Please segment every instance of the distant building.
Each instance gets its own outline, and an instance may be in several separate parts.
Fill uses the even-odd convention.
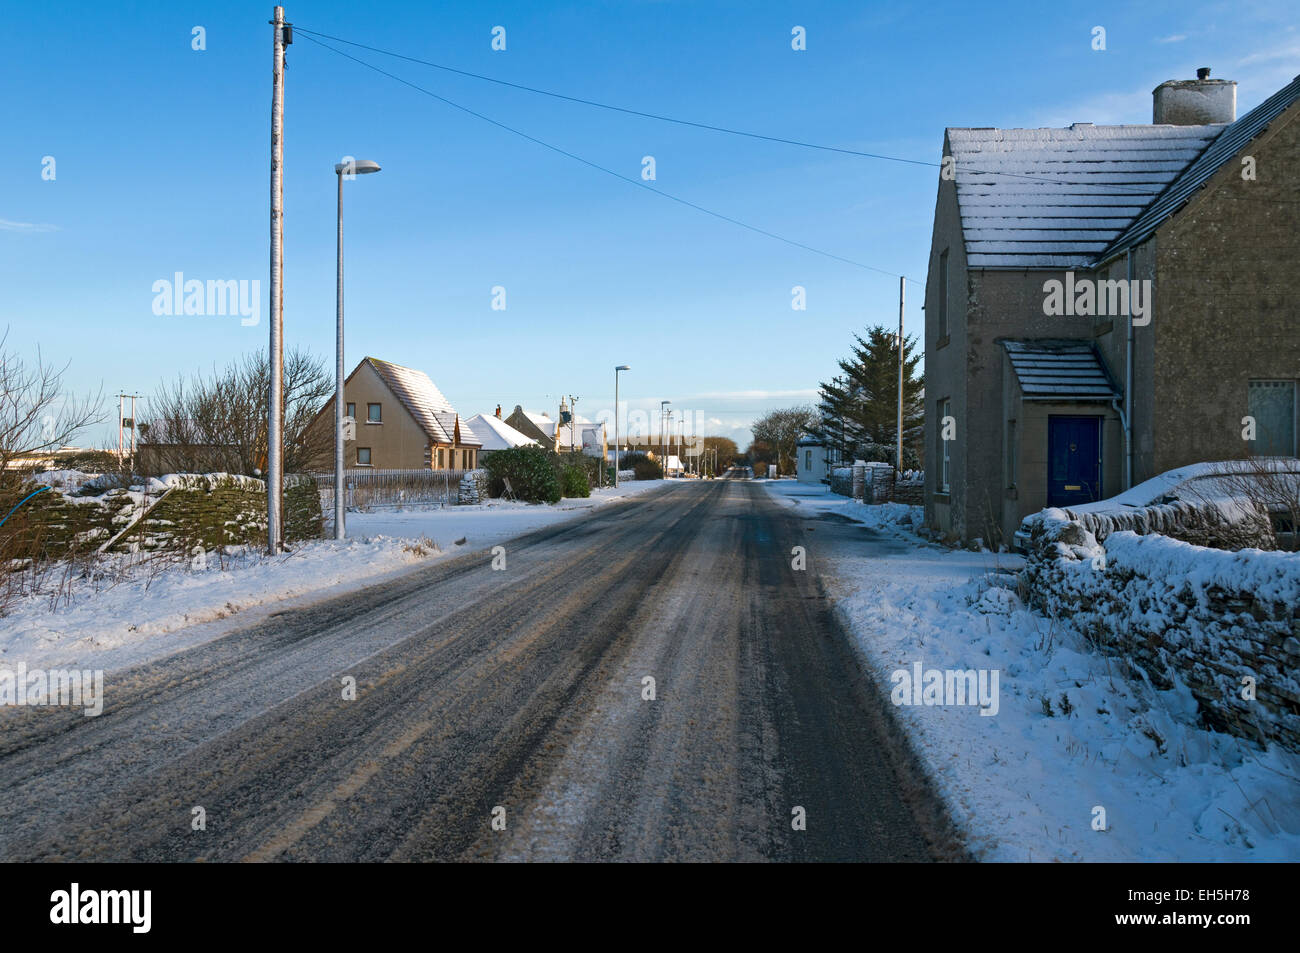
[[[796,475],[799,482],[810,483],[824,483],[828,473],[827,450],[822,440],[811,435],[804,435],[796,442]]]
[[[481,442],[480,460],[497,451],[521,446],[538,445],[538,441],[520,432],[497,416],[480,414],[470,418],[466,423]]]
[[[609,447],[604,424],[590,421],[577,415],[570,424],[559,424],[545,413],[525,411],[521,405],[517,405],[505,422],[511,427],[534,440],[545,449],[558,452],[579,452],[599,458],[608,458]]]
[[[345,442],[345,466],[349,468],[404,469],[474,469],[482,443],[473,429],[457,413],[424,372],[366,356],[345,380],[346,415],[355,419],[353,439]],[[314,418],[309,428],[324,428],[332,434],[336,406],[332,397]],[[333,469],[333,450],[313,462],[312,469],[323,471]]]

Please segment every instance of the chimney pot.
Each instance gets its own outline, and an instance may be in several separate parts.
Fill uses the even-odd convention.
[[[1159,85],[1153,92],[1153,123],[1176,125],[1224,124],[1236,121],[1236,81],[1209,78],[1210,68],[1202,67],[1197,70],[1197,80],[1170,80]]]

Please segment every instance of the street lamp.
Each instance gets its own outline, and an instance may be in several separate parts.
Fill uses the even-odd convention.
[[[380,171],[380,166],[372,160],[350,160],[337,164],[333,167],[338,181],[337,226],[336,326],[336,395],[334,480],[335,540],[346,539],[344,497],[344,421],[345,413],[344,384],[344,296],[343,273],[343,183],[345,176],[374,173]]]
[[[670,400],[661,400],[661,413],[659,423],[660,440],[661,466],[666,465],[666,459],[664,459],[664,439],[666,408],[671,402]]]
[[[631,369],[628,365],[619,365],[615,367],[615,382],[616,386],[615,393],[614,421],[615,437],[615,476],[614,485],[616,489],[619,484],[619,391],[619,372]]]

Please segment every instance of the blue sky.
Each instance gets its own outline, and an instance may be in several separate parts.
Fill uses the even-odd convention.
[[[633,410],[667,400],[699,416],[700,429],[748,441],[747,423],[770,408],[808,402],[861,328],[897,320],[897,279],[788,246],[648,193],[478,120],[312,44],[301,34],[289,51],[286,90],[286,341],[333,357],[335,163],[345,154],[378,160],[385,170],[345,185],[348,367],[367,354],[424,369],[465,417],[501,405],[553,411],[561,394],[577,394],[584,417],[613,406],[613,364],[629,363],[620,394]],[[937,163],[944,127],[1150,122],[1150,89],[1167,78],[1191,78],[1200,65],[1239,83],[1239,115],[1300,73],[1300,33],[1293,3],[993,4],[731,3],[626,0],[618,3],[288,3],[286,17],[300,27],[527,85],[675,117]],[[0,37],[0,72],[6,92],[0,136],[0,324],[9,326],[9,349],[65,363],[76,389],[154,393],[160,382],[267,347],[270,3],[7,5]],[[654,188],[837,255],[924,282],[938,169],[826,153],[675,126],[536,96],[363,51],[348,51],[418,85],[637,180],[643,155],[656,158]],[[153,283],[180,271],[188,278],[261,281],[261,323],[245,327],[236,316],[155,316]],[[920,332],[922,285],[908,285],[907,331]],[[791,310],[792,286],[807,288],[807,311]],[[807,50],[791,50],[793,26],[806,28]],[[493,286],[506,288],[506,311],[491,310]],[[506,51],[490,49],[495,25],[506,27]],[[1090,47],[1096,25],[1106,27],[1106,51]],[[205,28],[206,50],[192,50],[192,27]],[[41,178],[44,156],[56,159],[54,180]],[[107,427],[84,442],[104,443]]]

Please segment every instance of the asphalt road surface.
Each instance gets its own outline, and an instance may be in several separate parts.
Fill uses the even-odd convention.
[[[574,860],[698,861],[960,859],[963,855],[942,808],[900,737],[880,690],[859,670],[814,569],[793,570],[793,546],[815,547],[808,523],[787,517],[759,484],[735,479],[674,484],[504,544],[504,569],[493,569],[489,550],[440,560],[381,585],[283,613],[157,663],[107,676],[105,714],[93,719],[65,709],[9,709],[0,714],[0,857],[6,860],[277,861]]]

